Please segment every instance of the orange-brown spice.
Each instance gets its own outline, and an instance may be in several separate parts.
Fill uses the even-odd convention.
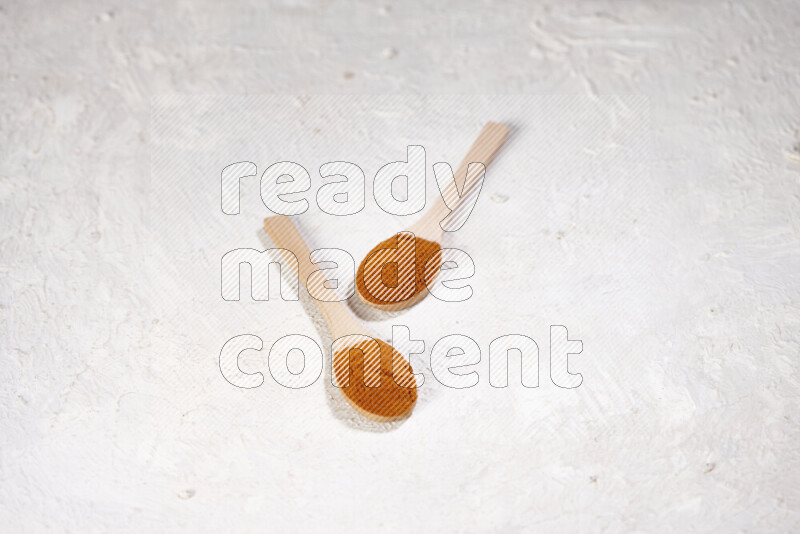
[[[410,363],[388,344],[380,340],[375,340],[380,347],[380,354],[376,354],[374,342],[366,341],[337,352],[334,356],[333,372],[337,382],[349,403],[359,411],[373,419],[387,421],[401,418],[410,412],[417,399],[416,383]],[[380,374],[371,370],[377,371],[378,356],[380,360]],[[365,378],[365,367],[368,371]]]
[[[374,295],[369,291],[365,282],[365,276],[369,277],[378,274],[367,269],[367,262],[372,255],[382,249],[393,249],[398,247],[398,234],[381,242],[369,252],[359,266],[356,277],[356,285],[360,296],[373,304],[388,304],[406,301],[426,289],[427,284],[431,282],[437,274],[441,263],[441,244],[414,236],[415,252],[414,258],[415,283],[407,289],[381,298]],[[380,275],[383,285],[389,288],[398,288],[398,265],[395,261],[374,267],[381,269]],[[412,261],[412,257],[408,257],[406,261]],[[434,257],[429,266],[428,260]]]

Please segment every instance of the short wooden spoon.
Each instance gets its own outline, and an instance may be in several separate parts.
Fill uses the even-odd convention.
[[[342,302],[318,300],[312,296],[312,300],[326,321],[333,337],[333,374],[348,403],[361,414],[370,419],[383,422],[397,420],[408,416],[414,407],[417,398],[416,383],[410,363],[384,341],[375,339],[361,326]],[[265,219],[264,228],[277,246],[292,252],[298,260],[298,274],[301,282],[306,282],[308,288],[319,283],[319,271],[314,268],[311,262],[309,249],[289,217],[277,216]]]
[[[452,211],[444,201],[445,197],[455,211],[472,189],[483,177],[483,171],[493,159],[507,138],[509,130],[506,125],[491,122],[486,124],[453,176],[457,182],[463,179],[460,197],[454,183],[450,185],[421,219],[404,232],[399,233],[380,243],[369,252],[359,266],[356,277],[356,288],[360,300],[369,306],[386,311],[395,311],[408,308],[423,299],[428,293],[427,285],[435,279],[441,265],[441,243],[444,231],[440,224]],[[469,166],[472,162],[483,163],[483,168],[479,165]]]

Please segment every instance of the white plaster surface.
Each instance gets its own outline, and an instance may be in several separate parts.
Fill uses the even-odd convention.
[[[286,531],[601,532],[794,532],[800,528],[800,373],[800,102],[800,5],[796,2],[472,2],[356,4],[301,1],[218,3],[7,2],[0,4],[0,441],[0,532]],[[532,135],[526,120],[490,172],[475,214],[455,238],[476,261],[475,298],[458,308],[427,300],[398,319],[366,324],[386,337],[388,325],[401,320],[427,342],[457,331],[474,336],[484,352],[492,338],[515,331],[533,336],[546,356],[549,324],[565,324],[585,348],[570,364],[585,377],[579,389],[561,390],[548,381],[545,367],[537,390],[490,388],[485,351],[479,387],[459,392],[425,385],[412,418],[385,433],[357,427],[340,418],[322,381],[302,391],[279,389],[269,378],[261,388],[240,391],[222,379],[216,358],[224,340],[239,333],[259,334],[267,345],[288,332],[323,339],[299,303],[215,303],[220,246],[260,246],[256,213],[222,225],[207,209],[221,166],[204,154],[203,139],[231,141],[224,133],[189,132],[201,157],[191,160],[154,137],[150,115],[159,94],[227,94],[547,94],[592,112],[614,101],[607,129]],[[404,132],[402,118],[383,114],[379,119],[398,128],[378,138],[364,158],[368,176],[415,135],[428,136],[432,161],[459,159],[484,117],[459,116],[460,130],[439,117],[424,134]],[[361,220],[347,218],[340,231],[319,215],[304,216],[303,232],[326,247],[343,234],[357,257],[402,220],[379,213],[372,205]],[[157,162],[191,165],[173,183],[175,212],[156,210]],[[238,154],[218,152],[226,163],[252,158],[261,169],[284,154],[254,154],[259,142],[249,139]],[[284,150],[308,151],[312,178],[325,150],[308,148],[308,131],[298,127]],[[322,148],[338,137],[353,148],[371,130],[320,130]],[[266,356],[243,357],[243,370],[266,371]],[[521,166],[533,162],[550,172],[526,174]],[[631,129],[626,136],[625,110],[634,110]],[[615,172],[622,160],[632,164],[622,178]],[[558,163],[586,174],[559,174]],[[575,158],[557,147],[576,146]]]

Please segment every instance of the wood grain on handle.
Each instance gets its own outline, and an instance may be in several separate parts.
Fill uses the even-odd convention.
[[[301,282],[305,282],[314,270],[310,260],[310,251],[296,227],[288,216],[281,215],[266,218],[264,221],[264,228],[278,247],[292,251],[297,256],[299,273]]]
[[[477,182],[481,175],[479,166],[473,166],[473,171],[467,176],[470,163],[477,162],[483,163],[486,168],[507,139],[509,132],[508,126],[499,123],[489,122],[484,127],[464,158],[454,173],[455,183],[461,192],[460,198],[465,198],[470,190]],[[436,224],[447,216],[451,211],[440,196],[424,217],[426,224]],[[446,189],[443,196],[452,204],[459,198],[458,192],[452,183]]]
[[[434,234],[442,232],[439,223],[452,212],[445,203],[443,197],[447,199],[451,205],[455,203],[457,208],[460,203],[457,187],[461,192],[460,198],[463,200],[481,176],[480,168],[474,165],[472,171],[468,177],[469,164],[479,162],[487,168],[508,137],[508,126],[495,122],[489,122],[483,128],[461,163],[453,174],[455,184],[450,184],[445,190],[443,195],[438,196],[434,204],[413,227],[418,230],[422,230],[422,234],[432,236],[429,231]]]
[[[487,166],[493,159],[508,137],[509,129],[506,125],[493,122],[489,122],[484,127],[466,155],[456,171],[455,176],[456,181],[459,185],[459,189],[462,189],[464,184],[461,180],[461,177],[466,175],[468,169],[468,165],[473,162],[480,162]]]
[[[277,247],[292,251],[298,259],[298,268],[299,284],[307,288],[309,276],[317,270],[311,262],[309,249],[290,217],[286,216],[275,216],[264,219],[264,228]],[[336,301],[320,301],[313,297],[311,299],[323,315],[335,339],[344,335],[364,333],[364,329],[358,324],[342,302]]]

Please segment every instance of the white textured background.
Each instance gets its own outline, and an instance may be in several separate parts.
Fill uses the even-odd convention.
[[[333,530],[560,531],[792,532],[800,528],[800,416],[798,412],[798,329],[800,325],[800,45],[800,5],[796,2],[454,2],[425,4],[253,3],[179,3],[5,2],[0,5],[0,259],[0,321],[0,531],[329,531]],[[585,382],[578,390],[560,391],[544,380],[536,393],[491,390],[429,394],[409,421],[388,434],[359,431],[332,416],[322,383],[299,394],[268,386],[241,392],[223,381],[208,345],[174,326],[192,317],[188,303],[162,299],[169,275],[154,269],[150,177],[152,98],[163,93],[240,94],[281,93],[491,93],[572,95],[590,100],[598,95],[644,95],[648,101],[650,162],[647,180],[629,193],[638,216],[610,210],[605,225],[592,198],[602,193],[624,206],[626,193],[606,181],[570,182],[565,195],[557,182],[508,190],[490,182],[463,234],[482,276],[508,276],[496,291],[510,300],[480,320],[486,340],[524,327],[545,348],[548,323],[561,319],[585,345],[576,362]],[[517,253],[530,272],[516,275],[507,264],[492,267],[491,250],[514,254],[530,235],[510,233],[490,238],[473,227],[480,220],[525,220],[546,262]],[[301,308],[283,303],[279,318],[282,332],[315,332]],[[518,301],[515,282],[530,284],[552,307]],[[456,161],[472,137],[466,134],[440,151]],[[199,248],[194,263],[213,267],[219,259]],[[505,203],[491,203],[487,192],[509,197]],[[618,243],[594,252],[591,244]],[[638,243],[640,258],[626,255]],[[594,287],[590,302],[579,297]]]

